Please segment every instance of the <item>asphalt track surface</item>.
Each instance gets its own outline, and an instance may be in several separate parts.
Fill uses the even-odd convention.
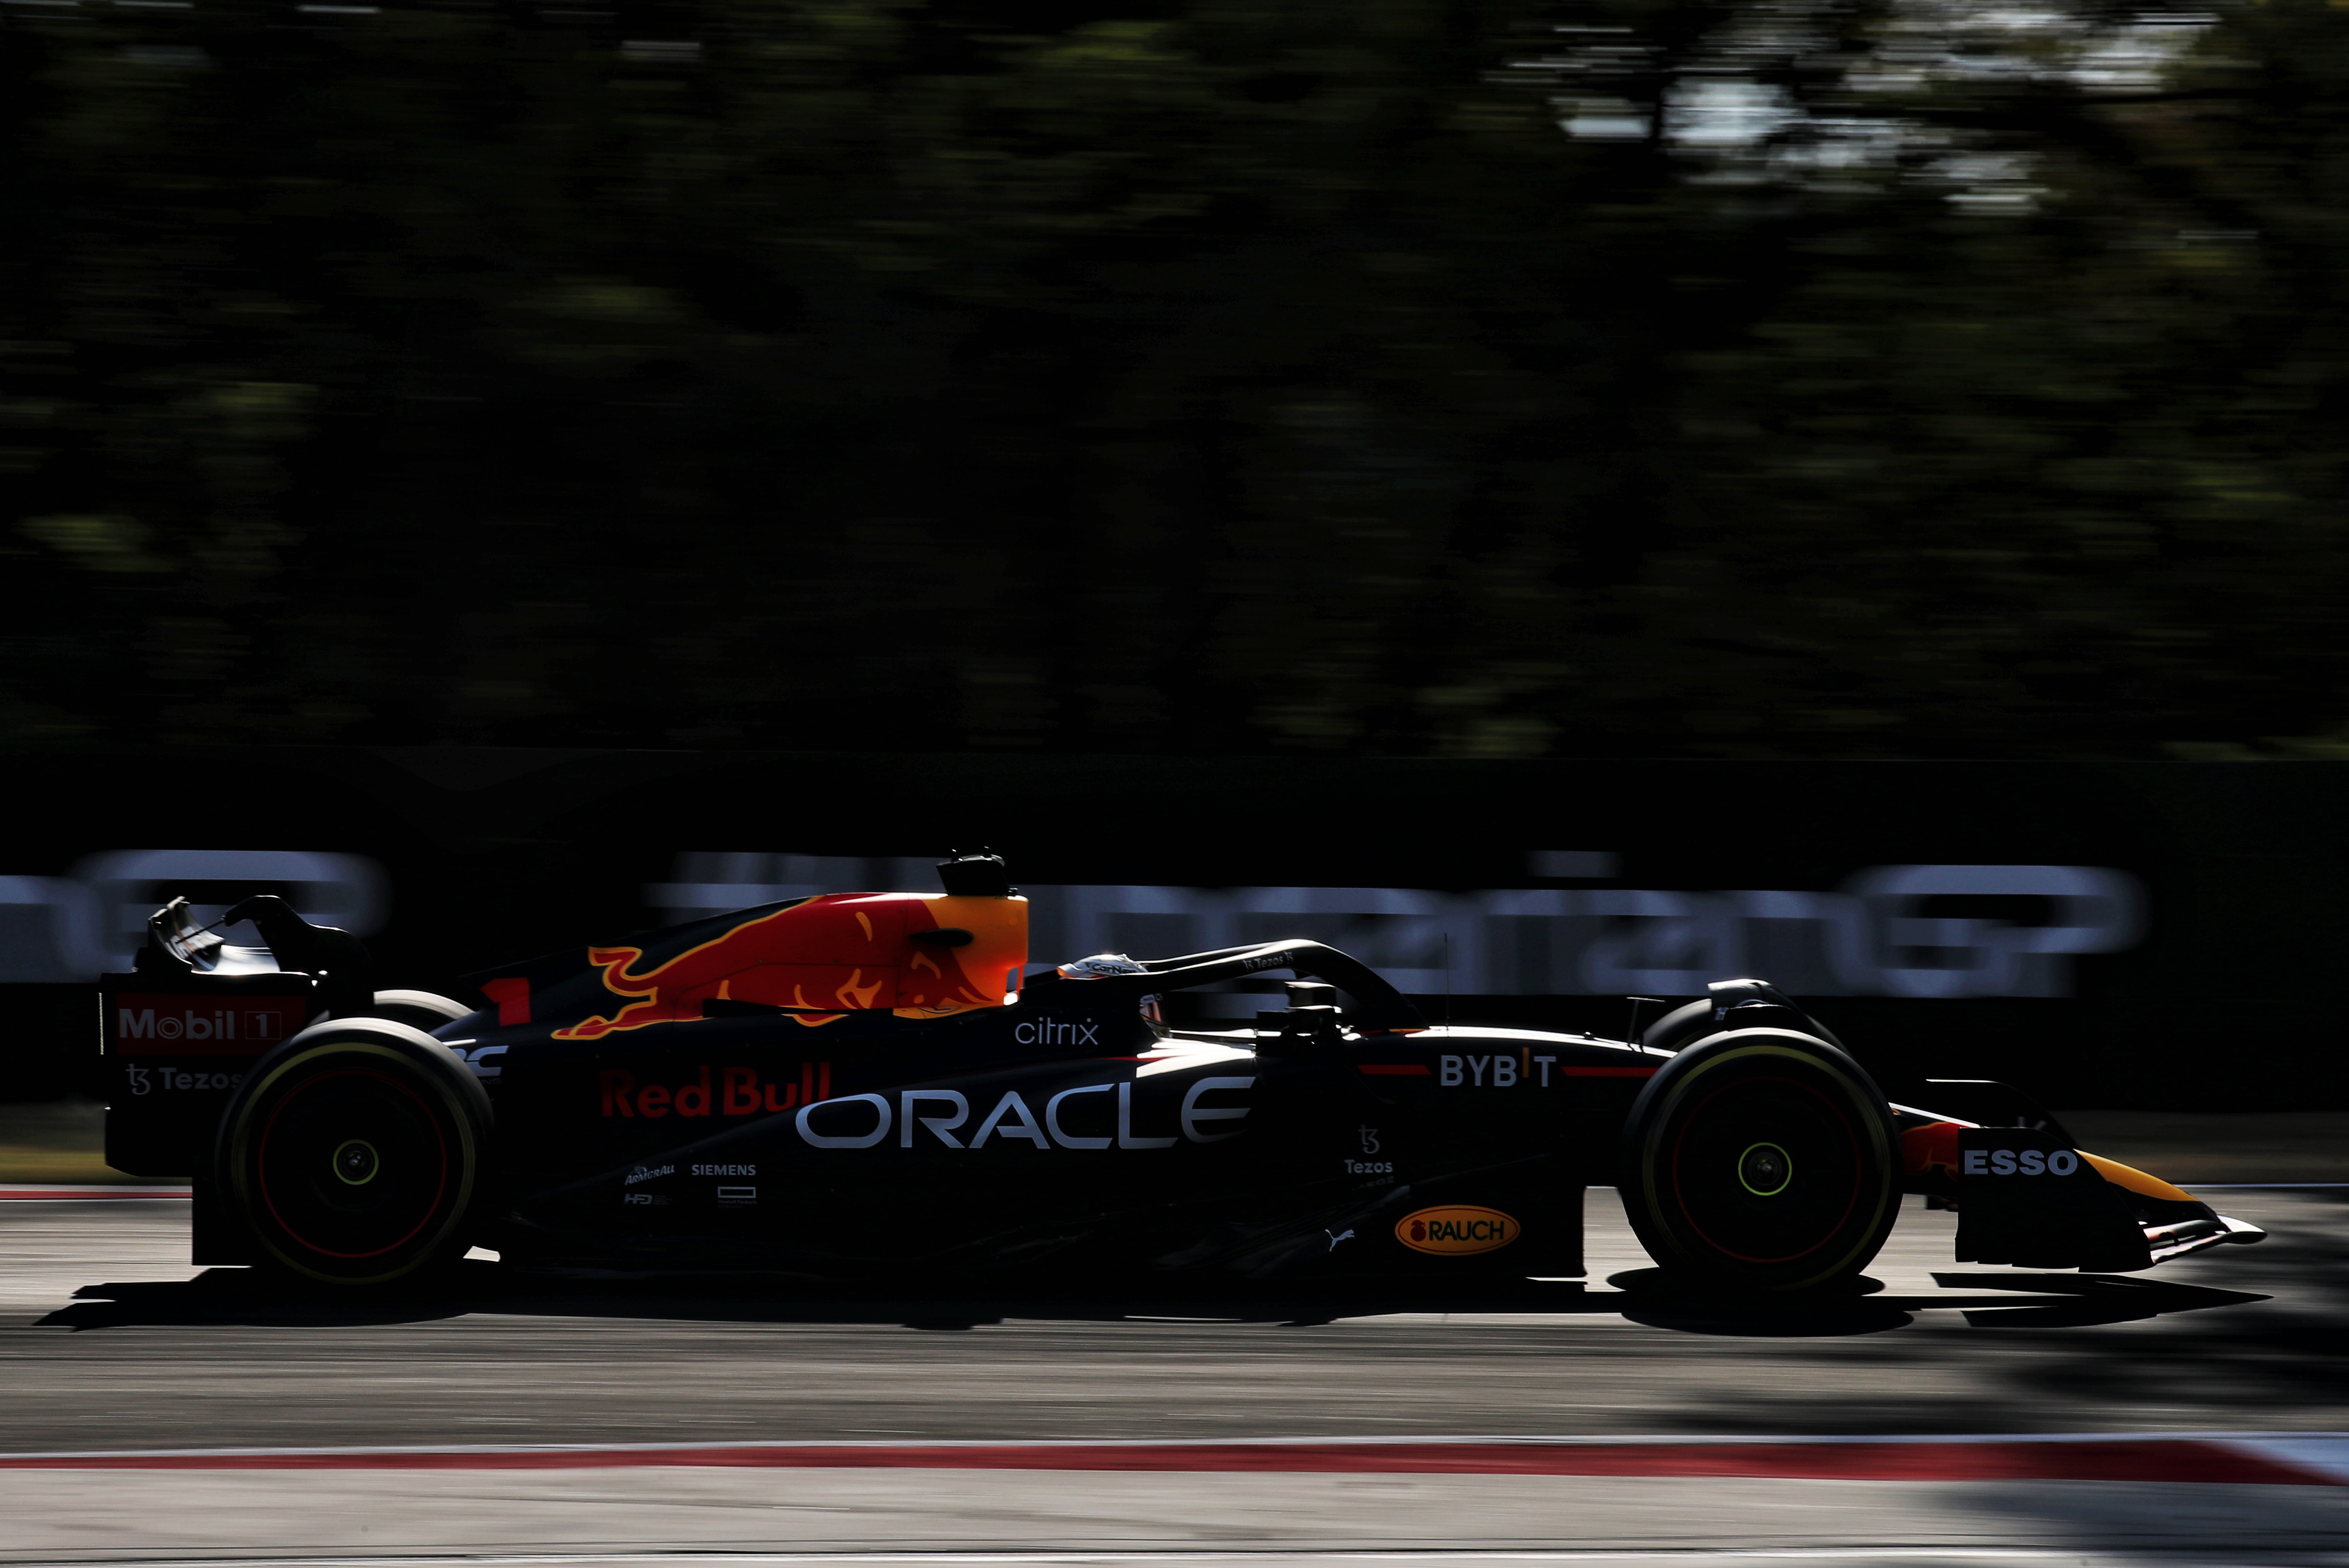
[[[298,1303],[186,1264],[184,1202],[0,1202],[0,1562],[368,1562],[501,1558],[548,1563],[654,1560],[1248,1563],[1589,1561],[2349,1563],[2349,1440],[2279,1446],[2278,1434],[2349,1431],[2349,1193],[2236,1189],[2206,1196],[2272,1235],[2123,1280],[2039,1275],[1949,1263],[1952,1217],[1911,1207],[1873,1274],[1883,1289],[1839,1306],[1755,1314],[1655,1296],[1610,1192],[1591,1193],[1588,1288],[1547,1283],[1478,1299],[868,1300],[639,1282],[534,1281],[479,1262],[451,1297],[376,1308]],[[2251,1433],[2229,1452],[2308,1459],[2297,1473],[2074,1462],[2083,1445],[1773,1446],[1754,1439]],[[1502,1455],[1515,1439],[1583,1439],[1563,1473],[1447,1473],[1428,1440],[1470,1438]],[[1265,1474],[1212,1447],[1268,1438],[1320,1440],[1334,1457]],[[1151,1445],[1126,1469],[1040,1449],[1052,1443]],[[251,1449],[429,1449],[430,1456],[298,1459]],[[101,1455],[10,1468],[7,1456]],[[2219,1453],[2211,1441],[2126,1451]]]

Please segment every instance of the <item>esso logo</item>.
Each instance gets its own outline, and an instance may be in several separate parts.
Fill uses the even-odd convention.
[[[2040,1176],[2070,1177],[2081,1168],[2081,1158],[2074,1151],[2066,1148],[2045,1152],[2036,1149],[1968,1149],[1963,1156],[1961,1172],[1968,1176]]]

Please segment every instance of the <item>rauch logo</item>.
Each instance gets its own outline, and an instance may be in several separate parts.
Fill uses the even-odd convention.
[[[1419,1210],[1399,1220],[1394,1231],[1399,1241],[1417,1251],[1439,1255],[1458,1255],[1489,1251],[1511,1243],[1522,1231],[1518,1222],[1504,1212],[1480,1207],[1447,1206]]]

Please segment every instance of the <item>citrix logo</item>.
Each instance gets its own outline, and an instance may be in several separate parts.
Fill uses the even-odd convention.
[[[1099,1044],[1098,1026],[1089,1019],[1081,1023],[1054,1020],[1040,1020],[1019,1023],[1015,1029],[1015,1041],[1024,1044]]]

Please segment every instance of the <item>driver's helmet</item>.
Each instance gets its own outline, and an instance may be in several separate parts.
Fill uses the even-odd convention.
[[[1149,973],[1145,966],[1123,954],[1099,954],[1059,966],[1058,972],[1064,979],[1081,980],[1112,976]],[[1154,993],[1141,997],[1139,1010],[1142,1017],[1155,1029],[1164,1027],[1160,996]]]
[[[1064,979],[1080,980],[1121,975],[1144,974],[1148,972],[1145,966],[1123,954],[1099,954],[1059,966],[1058,972]]]

